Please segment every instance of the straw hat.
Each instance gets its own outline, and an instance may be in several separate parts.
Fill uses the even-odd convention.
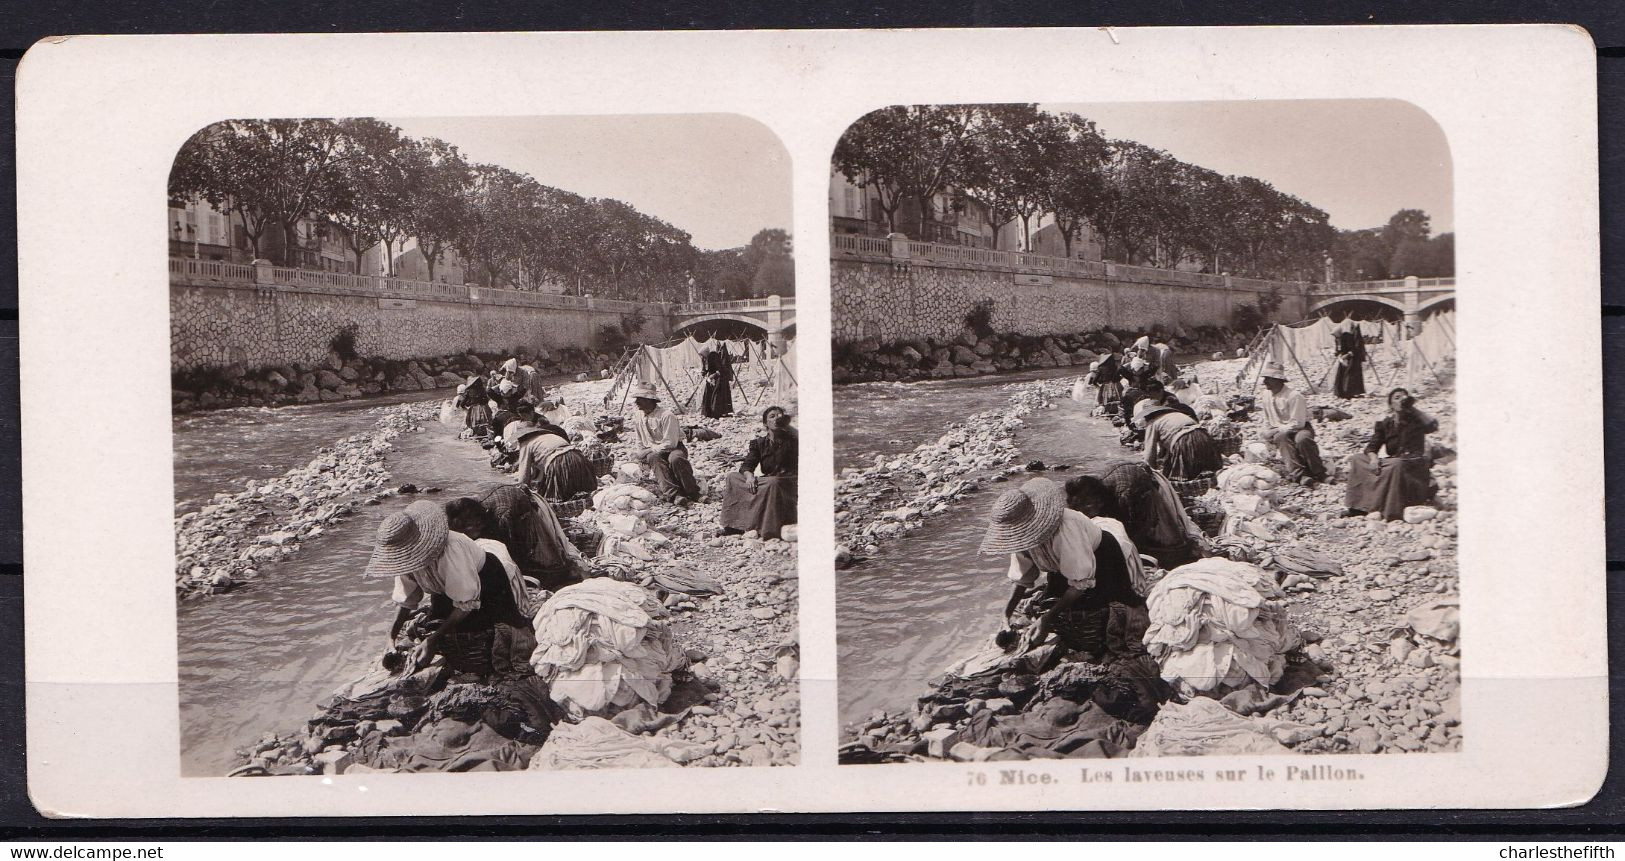
[[[1150,418],[1161,413],[1176,411],[1174,407],[1159,403],[1155,403],[1149,400],[1141,400],[1135,405],[1132,417],[1133,423],[1143,428]]]
[[[633,385],[630,392],[630,396],[635,399],[641,398],[659,401],[660,397],[655,387],[652,383],[644,382],[640,382]]]
[[[532,436],[545,432],[543,429],[529,422],[513,421],[503,428],[503,441],[506,446],[511,449],[517,448],[520,443]]]
[[[1264,363],[1261,373],[1261,377],[1275,379],[1284,382],[1288,379],[1284,368],[1279,362],[1271,360]]]
[[[376,536],[376,542],[365,572],[367,578],[382,578],[415,573],[443,554],[447,542],[448,524],[442,506],[428,501],[418,501],[410,505],[402,512],[392,515],[381,523]]]
[[[991,521],[980,547],[980,552],[990,554],[1023,552],[1038,546],[1051,537],[1060,524],[1066,506],[1065,492],[1059,484],[1046,478],[1033,478],[1018,488],[1007,490],[997,498],[990,512]]]

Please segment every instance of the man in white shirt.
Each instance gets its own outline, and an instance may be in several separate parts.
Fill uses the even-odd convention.
[[[671,502],[684,506],[699,499],[701,494],[687,454],[682,428],[675,414],[668,409],[659,406],[659,394],[651,383],[639,383],[634,385],[631,393],[635,404],[643,415],[633,423],[638,440],[645,448],[641,459],[655,477],[659,495]]]
[[[1263,399],[1262,406],[1266,423],[1265,440],[1276,447],[1285,464],[1287,477],[1306,487],[1326,479],[1327,472],[1321,460],[1305,397],[1287,386],[1284,368],[1277,362],[1267,361],[1261,375],[1269,396]]]

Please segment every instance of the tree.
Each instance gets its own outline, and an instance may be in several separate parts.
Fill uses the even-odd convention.
[[[1021,220],[1021,251],[1031,250],[1031,220],[1046,211],[1047,172],[1067,139],[1067,130],[1054,116],[1029,104],[988,106],[975,115],[974,134],[963,143],[958,165],[952,174],[968,193],[987,201],[997,220],[1007,215]],[[994,226],[996,239],[1000,221],[996,220]]]
[[[193,199],[202,199],[229,216],[236,213],[242,225],[253,257],[261,257],[261,239],[270,222],[255,191],[270,168],[269,162],[256,148],[252,139],[238,132],[229,123],[216,123],[197,132],[183,144],[173,164],[169,180],[169,195],[173,204],[181,206]]]
[[[405,143],[398,128],[371,118],[340,120],[347,156],[340,165],[326,217],[344,230],[356,258],[358,269],[363,253],[375,245],[385,243],[386,272],[393,274],[392,252],[395,241],[400,238],[405,186],[404,167],[401,158]]]
[[[438,139],[431,138],[415,142],[403,154],[406,205],[401,225],[406,233],[414,237],[425,262],[430,280],[434,278],[437,265],[463,231],[466,217],[466,188],[472,181],[472,170],[455,146]]]
[[[510,265],[519,261],[524,240],[523,225],[534,209],[544,205],[543,199],[552,189],[545,189],[530,177],[496,165],[483,164],[472,167],[469,182],[462,187],[459,228],[452,240],[454,246],[467,262],[480,265],[483,285],[500,289],[509,278]]]
[[[742,263],[751,272],[749,294],[756,297],[773,295],[793,296],[795,291],[794,265],[789,234],[782,229],[768,228],[757,232],[741,254]]]
[[[1072,257],[1072,244],[1082,233],[1085,226],[1100,217],[1108,206],[1106,167],[1109,155],[1107,142],[1099,134],[1093,122],[1075,114],[1063,114],[1059,119],[1063,137],[1047,164],[1040,188],[1042,201],[1054,217],[1057,230],[1062,239],[1066,257]]]
[[[851,125],[838,141],[833,160],[835,168],[858,187],[875,190],[890,232],[897,232],[896,213],[904,200],[916,201],[922,227],[929,219],[931,200],[955,181],[978,108],[967,106],[893,106],[869,113]]]

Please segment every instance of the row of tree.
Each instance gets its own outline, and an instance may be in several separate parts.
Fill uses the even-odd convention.
[[[1029,103],[985,106],[895,106],[872,112],[852,125],[837,144],[833,167],[871,196],[893,232],[903,207],[914,207],[921,225],[931,220],[935,201],[950,195],[958,209],[980,204],[994,226],[1018,222],[1021,250],[1032,250],[1032,231],[1047,216],[1052,221],[1068,256],[1087,230],[1100,243],[1104,259],[1170,268],[1193,261],[1204,271],[1289,280],[1319,280],[1338,235],[1324,211],[1255,177],[1228,175],[1182,161],[1164,151],[1132,141],[1105,138],[1092,121],[1073,113],[1051,113]]]
[[[1425,277],[1454,276],[1454,259],[1453,232],[1432,236],[1429,216],[1419,209],[1403,209],[1394,214],[1383,227],[1358,230],[1340,230],[1331,252],[1335,280],[1355,281],[1396,279],[1408,276]]]
[[[693,246],[689,233],[617,199],[587,197],[541,184],[528,175],[497,165],[470,162],[456,147],[440,139],[409,137],[392,125],[372,118],[340,119],[234,120],[214,124],[196,133],[182,147],[170,172],[169,195],[178,205],[198,197],[239,221],[256,257],[269,230],[280,232],[283,241],[266,248],[288,266],[301,220],[339,225],[358,261],[366,250],[382,244],[391,275],[397,251],[414,239],[431,278],[453,248],[464,261],[473,280],[483,285],[533,290],[548,282],[564,285],[567,292],[646,301],[686,301],[692,289],[709,297],[736,298],[709,280],[712,255],[743,257],[746,249],[705,253]],[[790,249],[786,240],[777,244],[786,256]]]

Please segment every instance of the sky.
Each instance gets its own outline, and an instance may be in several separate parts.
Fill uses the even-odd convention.
[[[511,118],[381,118],[415,137],[438,137],[458,147],[470,161],[496,164],[529,175],[541,183],[585,196],[616,198],[691,233],[695,246],[710,250],[743,246],[762,228],[792,229],[790,159],[776,136],[763,125],[742,116],[726,114],[515,117]]]
[[[1325,211],[1334,228],[1357,229],[1382,226],[1398,209],[1420,208],[1430,216],[1433,235],[1453,231],[1452,169],[1449,148],[1443,132],[1426,112],[1406,102],[1395,100],[1306,100],[1149,103],[1043,104],[1045,110],[1074,112],[1093,120],[1108,138],[1129,139],[1166,151],[1184,161],[1223,173],[1254,176]]]

